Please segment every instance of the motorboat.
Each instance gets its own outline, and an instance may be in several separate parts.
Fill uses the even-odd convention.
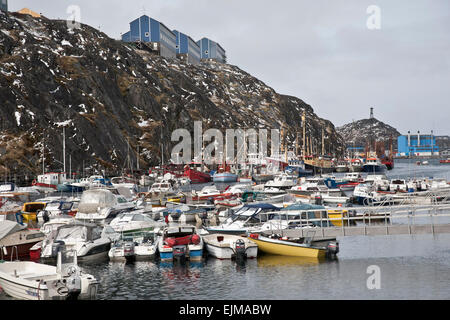
[[[129,189],[132,194],[136,194],[138,190],[137,184],[139,182],[134,179],[129,177],[120,176],[122,177],[115,177],[111,178],[110,183],[111,181],[112,186],[117,187],[123,187]]]
[[[118,214],[122,212],[133,210],[136,206],[131,202],[127,201],[127,199],[121,195],[115,194],[110,190],[104,189],[90,189],[83,192],[78,208],[78,212],[75,216],[76,219],[82,221],[105,223],[111,221]]]
[[[56,217],[45,223],[41,226],[40,230],[47,238],[51,233],[55,231],[61,226],[75,222],[75,220],[72,216],[66,215],[63,215]],[[39,261],[42,249],[42,245],[43,241],[40,241],[30,248],[29,252],[30,260],[33,261]]]
[[[168,262],[175,261],[184,262],[187,260],[194,261],[198,261],[202,260],[203,252],[203,241],[195,226],[185,225],[180,225],[176,226],[172,226],[166,227],[159,231],[157,235],[157,251],[162,262]]]
[[[286,256],[304,257],[320,259],[328,257],[332,258],[336,256],[339,251],[339,243],[335,240],[322,240],[321,243],[316,242],[312,242],[312,239],[307,237],[297,238],[290,238],[274,234],[267,236],[260,234],[250,234],[248,238],[257,244],[260,251],[270,254]]]
[[[192,209],[188,206],[183,206],[177,208],[175,207],[168,210],[169,215],[168,220],[170,222],[175,222],[183,224],[196,222],[197,220],[206,218],[208,210],[207,210],[203,208],[196,208]]]
[[[37,223],[38,221],[37,215],[39,211],[44,210],[47,204],[46,202],[27,202],[23,204],[23,207],[21,213],[24,222],[29,224],[32,223]]]
[[[265,187],[269,188],[271,187],[283,189],[288,189],[296,185],[297,183],[297,178],[294,176],[290,175],[286,173],[282,173],[276,176],[275,176],[273,180],[266,182]]]
[[[63,184],[68,181],[66,177],[66,173],[60,173],[50,172],[52,173],[47,173],[40,175],[38,175],[37,179],[33,180],[32,185],[32,187],[40,192],[45,193],[49,193],[57,191],[57,189],[58,185]]]
[[[394,192],[407,192],[408,190],[407,184],[405,179],[393,179],[390,181],[389,190],[389,191]]]
[[[61,215],[70,215],[71,213],[76,214],[74,212],[77,208],[77,202],[73,201],[68,201],[61,200],[57,201],[52,201],[46,204],[45,208],[37,212],[38,220],[46,222]]]
[[[336,196],[341,196],[342,192],[339,188],[335,188],[331,189],[325,184],[325,180],[322,178],[309,178],[299,185],[294,186],[287,190],[288,193],[294,195],[294,196],[298,195],[303,196],[310,196],[313,194],[319,193],[324,194]]]
[[[79,261],[91,261],[100,260],[107,257],[108,252],[111,247],[111,242],[115,241],[120,238],[120,234],[115,232],[113,228],[107,225],[103,227],[96,224],[77,222],[58,227],[57,230],[48,235],[42,244],[41,260],[43,261],[54,262],[57,256],[57,252],[62,250],[75,251]]]
[[[58,252],[57,266],[54,266],[26,261],[22,261],[6,262],[0,263],[0,286],[6,294],[16,299],[27,300],[71,300],[76,299],[91,300],[96,298],[99,283],[94,276],[85,273],[78,267],[77,262],[76,255],[66,255],[63,260],[62,252]]]
[[[174,193],[175,191],[171,183],[167,181],[162,181],[164,182],[155,182],[151,187],[149,190],[149,193],[154,194],[159,194]]]
[[[211,234],[209,235],[204,235],[203,240],[205,244],[206,249],[209,255],[219,259],[231,259],[242,260],[256,258],[258,251],[258,246],[253,242],[244,237],[240,236],[233,235],[227,234]]]
[[[370,174],[366,176],[364,183],[368,184],[372,184],[375,188],[376,190],[383,191],[389,191],[390,180],[383,174]]]
[[[224,223],[218,226],[210,226],[205,229],[211,234],[217,233],[224,234],[228,234],[241,235],[246,233],[250,230],[257,228],[265,222],[265,221],[270,220],[271,216],[269,215],[265,215],[264,213],[268,212],[272,213],[280,210],[280,208],[271,204],[265,203],[259,204],[246,204],[240,208],[231,213]]]
[[[4,221],[0,221],[0,260],[21,259],[29,259],[29,250],[37,243],[45,239],[45,234],[44,234],[38,230],[30,230],[25,226],[13,221],[6,220]]]
[[[359,159],[352,159],[350,163],[349,171],[352,172],[359,172],[363,171],[362,165],[362,161]]]
[[[112,261],[139,261],[150,260],[155,257],[156,249],[156,245],[154,239],[154,232],[136,232],[134,233],[129,233],[125,235],[119,240],[114,243],[108,253],[109,259]]]
[[[217,197],[223,198],[230,197],[231,195],[224,193],[227,191],[221,192],[220,189],[219,191],[215,185],[209,185],[211,186],[206,186],[202,188],[202,190],[198,192],[194,190],[192,190],[192,200],[194,201],[198,201],[214,199],[219,198]]]
[[[162,227],[166,224],[154,220],[144,213],[144,209],[134,211],[121,213],[114,218],[109,224],[116,232],[123,233],[132,233],[138,231],[152,231],[156,228]]]

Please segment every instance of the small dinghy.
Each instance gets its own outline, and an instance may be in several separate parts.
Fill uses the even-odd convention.
[[[229,259],[244,260],[247,258],[257,258],[258,246],[247,238],[239,236],[227,234],[211,234],[209,235],[204,235],[203,238],[208,254],[219,259]]]
[[[63,254],[59,251],[57,267],[53,266],[26,261],[6,262],[0,262],[0,285],[5,293],[14,298],[24,300],[59,300],[82,299],[95,299],[98,287],[98,281],[91,275],[82,273],[77,265],[76,254],[69,255],[65,253],[63,262]]]

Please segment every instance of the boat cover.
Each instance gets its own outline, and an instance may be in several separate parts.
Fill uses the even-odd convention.
[[[12,221],[4,220],[6,221],[0,221],[0,240],[13,233],[26,229],[26,226],[22,226],[16,222]]]

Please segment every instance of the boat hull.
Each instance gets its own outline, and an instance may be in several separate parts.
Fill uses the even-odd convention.
[[[216,173],[213,177],[213,182],[225,183],[232,182],[237,182],[238,178],[238,175],[233,174],[229,173]]]
[[[374,165],[366,164],[362,166],[363,172],[372,173],[376,172],[377,173],[382,173],[386,171],[387,169],[385,165]]]
[[[249,239],[257,244],[260,251],[271,254],[287,256],[303,257],[314,258],[326,258],[326,250],[324,249],[314,248],[301,246],[297,246],[289,243],[285,241],[270,241],[262,240],[261,238],[257,239],[249,238]]]

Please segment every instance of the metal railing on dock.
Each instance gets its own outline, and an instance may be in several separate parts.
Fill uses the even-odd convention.
[[[264,231],[268,233],[275,233],[290,237],[308,237],[308,233],[315,229],[315,236],[330,237],[355,236],[363,235],[368,236],[410,234],[429,234],[450,233],[450,190],[442,191],[413,193],[403,195],[393,200],[389,199],[378,202],[374,202],[367,206],[353,207],[327,208],[327,212],[333,211],[333,215],[340,212],[340,217],[330,217],[329,212],[325,218],[323,214],[324,209],[302,210],[299,219],[293,220],[289,219],[290,225],[304,227],[281,228],[281,219],[279,229],[276,228],[276,221],[273,225],[273,229]],[[313,212],[315,217],[311,219],[309,214],[302,213]],[[290,214],[294,213],[293,209]]]

